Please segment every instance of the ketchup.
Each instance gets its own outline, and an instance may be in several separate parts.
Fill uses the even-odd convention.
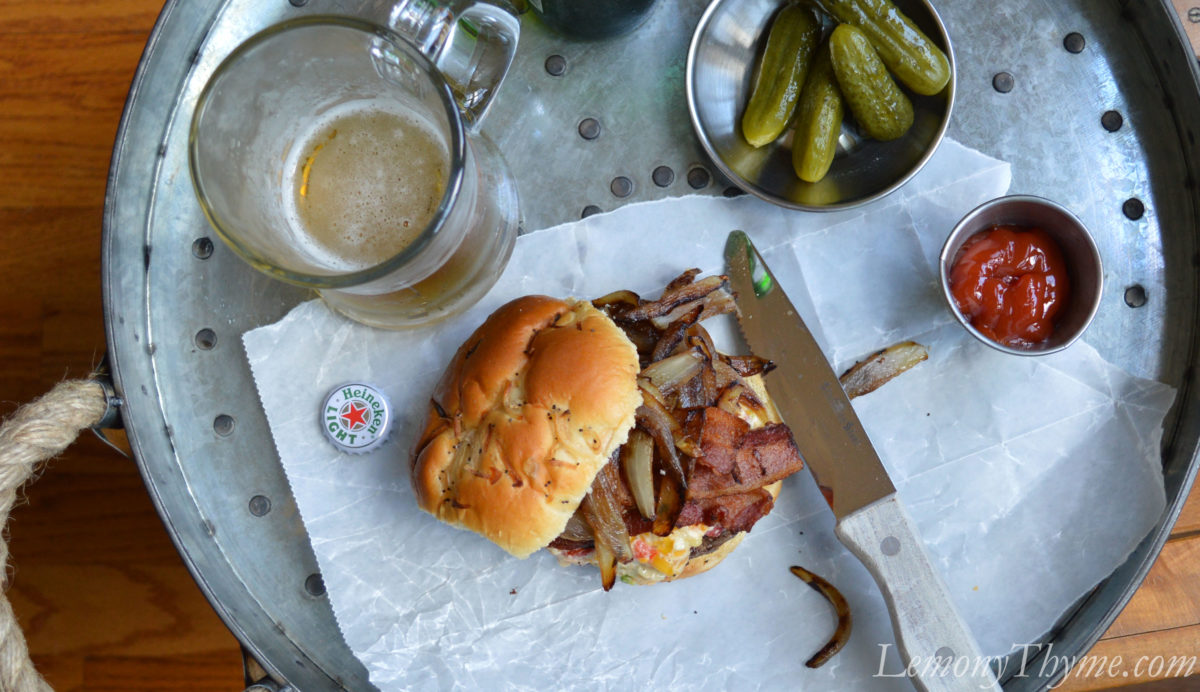
[[[1013,348],[1028,348],[1043,342],[1051,336],[1057,315],[1068,302],[1070,288],[1066,266],[1061,249],[1043,229],[999,225],[973,235],[960,250],[950,273],[950,289],[959,310],[979,332],[996,342]]]

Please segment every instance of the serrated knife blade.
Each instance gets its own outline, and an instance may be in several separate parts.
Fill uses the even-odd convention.
[[[755,355],[771,360],[777,367],[765,376],[766,387],[818,482],[831,489],[837,538],[860,559],[874,577],[888,605],[897,638],[897,648],[916,688],[923,690],[1000,690],[988,660],[981,656],[976,641],[958,613],[941,578],[934,569],[913,522],[896,495],[895,488],[838,379],[813,336],[746,233],[734,230],[727,239],[725,259],[743,336]]]

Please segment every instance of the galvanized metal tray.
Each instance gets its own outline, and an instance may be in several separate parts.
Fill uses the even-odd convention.
[[[380,0],[168,0],[152,34],[133,83],[114,151],[104,218],[103,278],[109,352],[126,428],[149,492],[198,584],[237,638],[279,683],[305,690],[369,688],[365,670],[341,641],[306,536],[274,450],[240,342],[242,332],[278,319],[309,294],[258,275],[213,238],[187,179],[186,130],[199,89],[221,58],[257,29],[301,13],[345,13],[383,20],[389,4]],[[956,45],[959,97],[948,136],[1012,164],[1013,191],[1048,196],[1076,211],[1092,227],[1106,264],[1104,305],[1087,338],[1107,359],[1135,373],[1156,378],[1179,388],[1178,404],[1167,421],[1163,458],[1169,509],[1131,557],[1057,625],[1051,665],[1026,665],[1027,677],[1005,680],[1005,690],[1045,689],[1062,673],[1061,662],[1090,648],[1136,589],[1165,540],[1197,471],[1200,405],[1196,388],[1200,206],[1200,72],[1169,2],[1165,0],[958,0],[937,5]],[[645,23],[630,35],[607,42],[581,43],[559,38],[526,15],[516,63],[484,127],[499,145],[518,178],[526,229],[542,228],[633,202],[693,193],[736,194],[706,160],[687,122],[683,74],[689,36],[706,3],[701,0],[660,0]]]

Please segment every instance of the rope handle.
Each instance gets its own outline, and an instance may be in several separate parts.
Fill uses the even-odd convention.
[[[38,464],[61,454],[77,437],[82,430],[98,426],[102,421],[112,418],[110,386],[95,374],[92,379],[63,381],[43,396],[18,408],[0,427],[0,529],[5,528],[19,490],[35,474]],[[18,692],[52,690],[37,671],[30,658],[26,642],[7,597],[8,585],[7,567],[9,551],[5,534],[0,534],[0,690]]]

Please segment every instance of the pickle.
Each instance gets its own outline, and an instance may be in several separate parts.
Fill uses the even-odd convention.
[[[924,34],[889,0],[815,0],[816,4],[839,22],[857,27],[867,35],[883,62],[899,81],[917,94],[930,95],[939,93],[947,84],[951,75],[950,63],[945,53]]]
[[[749,101],[742,119],[742,130],[745,138],[753,147],[760,147],[773,141],[788,127],[820,35],[820,24],[814,12],[809,8],[793,4],[782,9],[770,26],[766,45],[754,78]]]
[[[843,119],[843,100],[833,69],[829,46],[826,42],[819,48],[812,67],[803,88],[797,107],[792,156],[793,167],[799,178],[808,182],[818,182],[827,174],[836,153]]]
[[[874,139],[885,141],[900,138],[911,126],[914,119],[913,105],[890,76],[865,33],[849,24],[841,24],[832,33],[829,40],[833,66],[844,100],[862,131]]]

